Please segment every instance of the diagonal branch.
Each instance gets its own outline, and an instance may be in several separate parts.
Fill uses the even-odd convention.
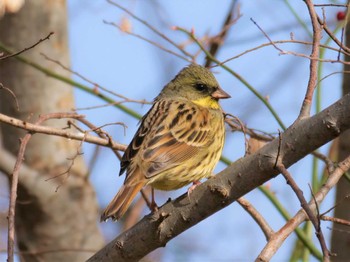
[[[159,208],[159,210],[145,217],[137,224],[116,238],[96,254],[88,260],[89,262],[100,261],[137,261],[150,252],[160,247],[164,247],[167,242],[204,219],[234,202],[245,194],[272,178],[278,175],[278,171],[274,168],[274,164],[279,146],[279,140],[275,139],[255,153],[240,159],[212,178],[197,187],[191,194],[191,199],[185,194]],[[350,94],[348,94],[334,104],[314,116],[296,122],[285,131],[280,154],[283,158],[285,167],[289,167],[316,149],[330,141],[345,131],[350,128]]]
[[[300,189],[288,171],[284,166],[283,164],[278,164],[276,167],[281,173],[285,178],[287,182],[292,188],[299,200],[303,209],[306,212],[309,219],[312,223],[315,228],[316,232],[316,235],[319,240],[320,244],[321,245],[324,257],[324,261],[329,261],[330,253],[326,245],[323,233],[321,229],[321,226],[320,221],[318,218],[311,209],[308,204],[305,198],[304,198],[302,190]]]
[[[272,257],[283,243],[286,238],[303,222],[307,219],[307,215],[302,207],[297,213],[289,222],[278,231],[274,235],[271,239],[266,245],[258,257],[259,261],[270,261]],[[315,197],[317,204],[321,203],[326,196],[329,192],[338,182],[342,175],[350,169],[350,156],[346,158],[346,159],[339,163],[338,167],[332,172],[326,182],[321,188],[315,195]],[[314,199],[312,199],[308,204],[311,210],[316,210],[316,205]]]
[[[13,53],[11,53],[5,56],[0,56],[0,60],[2,60],[19,55],[35,47],[41,43],[42,42],[49,39],[49,38],[55,33],[51,32],[44,38],[40,39],[34,44],[28,47],[27,47],[20,51]]]
[[[241,207],[245,209],[248,213],[255,221],[259,226],[263,232],[267,241],[273,236],[274,232],[273,230],[268,223],[264,218],[254,207],[250,202],[243,197],[240,198],[236,200],[241,206]]]

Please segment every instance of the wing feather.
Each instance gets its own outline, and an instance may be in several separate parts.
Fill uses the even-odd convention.
[[[200,109],[197,107],[177,102],[172,102],[169,107],[168,118],[167,116],[161,124],[166,127],[159,132],[150,133],[150,139],[145,140],[142,152],[140,152],[142,160],[143,169],[146,177],[150,178],[166,170],[182,164],[197,154],[202,150],[206,150],[206,147],[214,137],[208,124],[210,115],[207,109]]]
[[[197,154],[202,150],[206,150],[206,147],[210,144],[213,139],[214,135],[209,125],[211,115],[207,109],[192,105],[189,106],[187,102],[167,100],[156,101],[149,111],[143,118],[140,126],[134,137],[124,154],[121,163],[121,174],[127,169],[127,176],[138,164],[146,178],[151,178],[164,171],[180,165]]]

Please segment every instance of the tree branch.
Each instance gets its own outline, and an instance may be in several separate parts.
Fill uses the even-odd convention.
[[[269,240],[274,233],[273,229],[270,226],[261,214],[256,210],[252,204],[243,197],[240,198],[236,200],[241,206],[241,207],[245,209],[248,213],[254,220],[259,226],[263,232],[267,241]]]
[[[283,243],[286,238],[303,222],[307,219],[307,214],[302,207],[292,219],[278,231],[274,235],[271,239],[267,244],[259,255],[257,261],[270,261],[272,257]],[[328,193],[338,182],[344,173],[350,169],[350,156],[340,163],[337,168],[330,175],[327,181],[315,195],[315,197],[317,204],[321,203]],[[309,206],[311,210],[316,210],[316,205],[314,199],[309,202]]]
[[[111,149],[124,151],[126,147],[125,145],[119,144],[113,141],[109,138],[101,138],[82,132],[74,132],[56,128],[34,124],[2,114],[0,112],[0,122],[1,122],[23,129],[33,133],[39,133],[58,136],[80,141],[84,141],[89,143],[93,143],[98,145],[111,147]],[[61,118],[73,118],[79,120],[85,124],[86,124],[86,121],[82,120],[84,116],[72,113],[56,113],[61,114]],[[96,131],[95,129],[91,131]]]
[[[41,43],[42,42],[49,39],[54,33],[55,32],[51,32],[44,38],[40,39],[34,44],[28,47],[27,47],[20,51],[6,55],[7,56],[0,56],[0,60],[8,59],[8,58],[16,56],[21,54],[35,47]]]
[[[317,69],[319,62],[317,59],[319,58],[320,46],[320,42],[322,35],[322,29],[317,19],[317,14],[314,8],[312,0],[304,0],[305,4],[306,4],[308,9],[313,30],[312,52],[311,52],[309,80],[305,96],[298,119],[305,117],[310,117],[310,112],[313,94],[315,89],[317,85],[317,81],[318,75]]]
[[[159,210],[145,217],[137,224],[116,238],[96,254],[88,260],[89,262],[100,261],[136,261],[157,248],[165,246],[167,242],[204,219],[227,206],[258,186],[278,175],[278,171],[274,168],[279,142],[277,138],[253,154],[238,160],[217,175],[197,187],[191,194],[191,199],[185,194],[159,208]],[[315,116],[297,121],[285,131],[280,153],[285,167],[289,167],[316,149],[330,141],[346,130],[350,128],[350,93]]]
[[[318,216],[319,214],[316,215],[311,209],[306,200],[301,189],[299,187],[283,164],[279,164],[278,163],[277,168],[285,178],[287,182],[291,187],[295,193],[299,200],[302,207],[306,213],[309,219],[312,223],[315,229],[317,238],[318,238],[321,246],[324,258],[324,262],[329,261],[330,253],[326,245],[326,244],[323,233],[321,229],[321,224]]]

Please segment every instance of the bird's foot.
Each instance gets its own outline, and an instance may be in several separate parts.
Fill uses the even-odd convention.
[[[190,195],[197,186],[201,184],[201,182],[199,181],[193,181],[193,182],[192,186],[189,187],[187,193],[189,198]]]
[[[153,187],[151,191],[152,193],[152,200],[150,204],[150,208],[152,212],[154,212],[158,211],[158,207],[155,201],[154,191]]]
[[[150,205],[150,208],[152,212],[154,212],[158,211],[158,207],[155,201],[152,201]]]

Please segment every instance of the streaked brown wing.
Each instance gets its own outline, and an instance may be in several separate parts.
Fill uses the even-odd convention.
[[[143,169],[147,178],[153,177],[161,172],[179,165],[196,155],[202,150],[206,150],[208,145],[213,139],[213,134],[209,125],[210,121],[210,114],[208,110],[194,106],[189,106],[184,103],[178,102],[169,102],[168,114],[159,125],[149,133],[142,146],[140,153]]]
[[[132,140],[125,151],[121,161],[121,167],[119,175],[122,175],[124,172],[130,165],[134,158],[137,154],[142,146],[144,142],[145,138],[149,137],[149,134],[154,132],[154,128],[165,118],[168,105],[163,101],[159,101],[154,103],[150,110],[143,117],[140,122],[140,125],[137,131]]]

